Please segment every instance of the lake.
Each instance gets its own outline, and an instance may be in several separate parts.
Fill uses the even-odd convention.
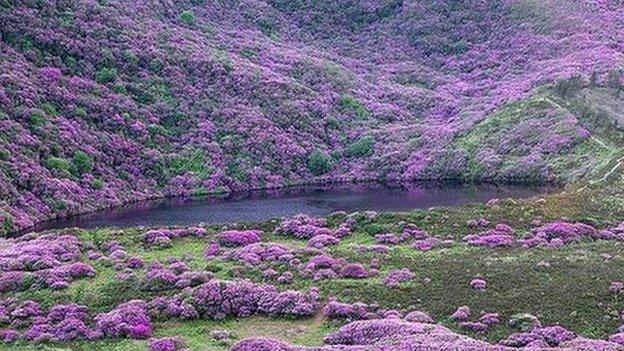
[[[526,198],[556,190],[554,186],[499,185],[487,184],[466,184],[439,182],[419,182],[406,185],[386,185],[369,183],[294,187],[278,190],[235,193],[222,197],[209,196],[182,198],[168,198],[132,204],[118,208],[106,210],[64,219],[43,222],[27,231],[35,231],[73,227],[87,228],[106,227],[161,226],[169,225],[182,226],[188,225],[260,221],[303,213],[315,216],[324,216],[336,211],[407,211],[442,206],[458,206],[473,203],[483,203],[495,198]]]

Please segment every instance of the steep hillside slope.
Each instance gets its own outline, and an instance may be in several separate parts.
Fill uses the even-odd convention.
[[[337,0],[333,1],[233,0],[207,1],[24,0],[0,2],[0,217],[4,231],[28,227],[37,221],[157,196],[283,186],[300,182],[363,179],[396,179],[459,178],[525,181],[564,180],[563,174],[572,169],[579,178],[589,169],[585,164],[562,162],[563,154],[578,154],[583,161],[595,129],[574,111],[541,99],[534,89],[552,82],[596,89],[586,98],[599,106],[607,96],[616,112],[622,83],[620,70],[624,48],[624,7],[616,1],[477,1]],[[514,134],[488,132],[512,127]],[[528,111],[516,114],[505,112],[515,108]]]

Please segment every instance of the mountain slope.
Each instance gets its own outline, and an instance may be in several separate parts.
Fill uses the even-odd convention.
[[[330,182],[357,179],[401,179],[456,178],[514,180],[561,180],[566,169],[575,169],[580,177],[584,168],[572,163],[554,171],[549,162],[584,144],[594,130],[577,117],[546,103],[527,120],[522,116],[501,121],[510,125],[521,120],[541,146],[528,152],[511,145],[495,150],[496,157],[507,161],[486,171],[474,171],[474,163],[479,161],[476,144],[497,144],[499,140],[482,132],[500,116],[499,108],[531,96],[539,86],[580,76],[581,86],[597,85],[620,90],[622,57],[624,50],[624,10],[616,1],[466,1],[321,1],[304,0],[138,1],[88,0],[28,1],[0,1],[0,213],[5,231],[28,227],[38,221],[157,196],[283,186],[308,181]],[[545,144],[554,127],[558,137]]]

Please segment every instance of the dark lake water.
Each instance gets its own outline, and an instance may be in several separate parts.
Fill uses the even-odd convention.
[[[351,212],[368,210],[381,211],[406,211],[441,206],[457,206],[472,203],[482,203],[495,198],[526,198],[556,190],[551,186],[532,186],[510,185],[439,183],[425,182],[398,186],[371,184],[316,186],[297,187],[273,191],[259,191],[232,194],[226,197],[210,197],[170,198],[134,204],[66,219],[44,222],[29,230],[41,230],[74,227],[87,228],[180,225],[188,225],[260,221],[303,213],[316,216],[322,216],[337,211]]]

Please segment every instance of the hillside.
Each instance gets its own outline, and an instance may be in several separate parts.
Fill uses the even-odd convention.
[[[0,215],[4,232],[27,227],[38,221],[153,197],[285,186],[298,183],[374,179],[412,180],[446,178],[524,182],[570,182],[606,168],[620,157],[622,116],[622,59],[624,51],[624,7],[617,1],[405,1],[222,0],[216,1],[0,0]],[[610,120],[614,130],[596,120]]]

